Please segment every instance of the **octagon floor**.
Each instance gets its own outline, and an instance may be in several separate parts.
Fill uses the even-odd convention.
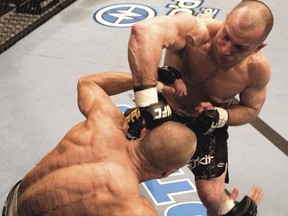
[[[111,0],[107,1],[78,0],[32,32],[0,55],[0,101],[1,105],[0,120],[0,154],[0,203],[3,203],[11,187],[20,179],[49,151],[56,145],[70,127],[84,119],[77,108],[76,93],[76,84],[79,77],[84,74],[115,70],[120,71],[129,71],[127,56],[127,44],[131,27],[123,27],[120,21],[108,24],[113,20],[106,16],[104,20],[95,21],[95,13],[101,9],[106,10],[117,4],[124,4],[128,1]],[[226,187],[231,190],[235,185],[240,188],[242,197],[254,183],[261,184],[264,188],[265,195],[259,209],[259,216],[288,216],[287,202],[288,198],[288,162],[287,158],[288,138],[288,113],[288,77],[286,71],[288,67],[286,42],[288,33],[286,26],[288,19],[286,13],[288,9],[288,2],[279,0],[271,1],[265,0],[275,14],[275,25],[273,31],[267,40],[268,46],[264,48],[267,55],[271,59],[272,77],[268,87],[268,96],[262,111],[255,124],[249,124],[237,127],[230,127],[229,150],[229,160],[230,184]],[[194,184],[194,177],[188,170],[186,166],[166,179],[149,181],[141,185],[141,191],[156,207],[160,215],[206,215],[205,210],[199,200]],[[143,1],[133,0],[129,4],[148,6],[157,15],[167,15],[180,8],[190,7],[187,2],[202,3],[196,9],[202,8],[200,12],[217,19],[224,19],[226,14],[239,1],[233,0],[211,0],[207,1],[161,0],[156,1],[150,0]],[[132,91],[112,97],[116,105],[133,106],[131,99]],[[122,14],[117,17],[123,21],[128,17]]]

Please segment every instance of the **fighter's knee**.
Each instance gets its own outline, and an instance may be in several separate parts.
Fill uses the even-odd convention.
[[[217,215],[218,213],[219,208],[225,197],[224,189],[215,187],[209,187],[209,189],[207,191],[205,187],[203,188],[202,186],[202,189],[198,190],[198,194],[203,204],[206,208],[208,213],[210,213],[207,215]]]
[[[223,195],[215,191],[213,192],[201,194],[199,194],[199,196],[202,202],[207,209],[217,209],[219,207],[223,200],[222,196]]]

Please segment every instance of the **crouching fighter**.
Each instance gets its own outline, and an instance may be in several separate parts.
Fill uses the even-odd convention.
[[[196,135],[184,125],[175,122],[167,121],[163,115],[160,123],[156,126],[152,125],[141,139],[130,141],[126,138],[128,126],[122,113],[112,102],[109,96],[128,90],[133,87],[130,74],[118,73],[97,73],[99,74],[81,77],[78,83],[78,102],[80,110],[86,119],[70,129],[57,146],[44,157],[26,176],[13,187],[8,196],[3,209],[3,216],[31,216],[35,215],[72,216],[96,216],[100,215],[135,216],[157,216],[156,210],[150,202],[140,194],[139,183],[154,178],[163,178],[188,163],[196,148]],[[157,108],[148,109],[148,117],[157,116],[157,109],[165,110],[164,105]]]
[[[154,97],[154,105],[152,102],[152,108],[157,104],[165,104],[170,111],[169,119],[172,121],[179,122],[185,125],[195,132],[198,140],[197,149],[189,163],[189,167],[196,176],[196,178],[204,177],[207,167],[206,165],[204,169],[198,166],[199,158],[209,155],[214,155],[206,159],[211,161],[209,165],[210,175],[217,175],[218,172],[222,170],[220,165],[224,166],[227,162],[226,158],[227,152],[227,147],[224,141],[224,145],[220,145],[223,134],[221,128],[228,128],[225,125],[229,118],[228,113],[225,109],[219,107],[213,108],[212,104],[210,109],[201,110],[196,118],[188,116],[171,109],[164,98],[161,93],[171,94],[175,93],[181,96],[185,93],[186,87],[181,78],[181,73],[171,66],[158,67],[158,83],[156,87],[158,95]],[[238,189],[234,189],[229,199],[224,201],[219,209],[219,215],[232,216],[255,216],[257,213],[257,204],[260,202],[263,195],[262,188],[254,185],[248,195],[243,198],[240,202],[235,201],[238,195]],[[145,128],[146,118],[141,111],[142,108],[135,107],[130,109],[125,112],[126,120],[129,126],[127,137],[129,139],[137,139],[141,137],[141,131]],[[135,96],[135,102],[139,101],[138,94],[136,91]],[[149,94],[145,98],[148,102]],[[150,125],[151,118],[147,119]],[[227,132],[223,133],[225,139]],[[222,153],[222,157],[219,157],[219,153]],[[218,128],[217,132],[211,133]],[[214,138],[212,134],[216,134]],[[218,157],[214,153],[218,153]],[[218,143],[216,145],[216,139]]]

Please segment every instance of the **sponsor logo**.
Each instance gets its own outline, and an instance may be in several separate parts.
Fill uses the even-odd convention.
[[[172,15],[176,14],[180,12],[185,12],[198,17],[211,18],[215,18],[217,14],[220,10],[216,8],[201,7],[202,3],[203,5],[204,0],[172,0],[173,3],[169,3],[166,7],[170,9],[170,11],[166,14],[168,15]]]
[[[211,163],[214,158],[214,156],[209,155],[205,155],[205,156],[201,158],[199,157],[198,157],[194,159],[189,162],[189,166],[192,170],[193,169],[201,165],[207,165],[211,164]]]
[[[129,27],[136,23],[149,18],[156,16],[156,12],[151,8],[147,6],[138,4],[115,4],[117,5],[108,6],[101,9],[94,13],[93,18],[96,22],[100,23],[100,24],[112,27]]]
[[[153,118],[156,119],[160,119],[165,118],[171,115],[172,113],[171,109],[169,105],[165,105],[167,106],[164,106],[163,111],[162,108],[157,108],[154,110],[157,115]]]

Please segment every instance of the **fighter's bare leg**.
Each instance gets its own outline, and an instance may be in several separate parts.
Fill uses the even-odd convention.
[[[204,205],[207,209],[207,216],[217,216],[219,208],[223,201],[229,198],[227,194],[225,192],[225,182],[226,170],[222,175],[216,178],[209,179],[205,180],[197,180],[195,181],[198,193],[198,195]]]

